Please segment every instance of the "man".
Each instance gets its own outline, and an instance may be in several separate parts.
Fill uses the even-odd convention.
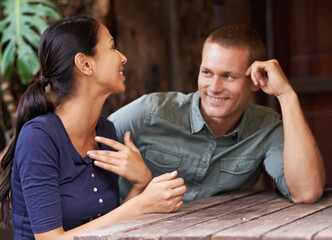
[[[281,193],[296,203],[310,203],[316,201],[322,194],[325,176],[323,162],[318,148],[303,115],[298,98],[276,60],[265,61],[265,48],[257,33],[246,25],[230,25],[216,30],[206,40],[203,47],[202,58],[198,80],[198,92],[185,95],[177,92],[157,93],[145,95],[110,115],[109,120],[114,122],[119,139],[123,140],[126,131],[130,131],[134,143],[140,151],[153,176],[176,170],[185,181],[187,190],[183,201],[189,201],[210,196],[222,192],[253,186],[258,179],[263,169],[272,177]],[[283,122],[278,114],[271,109],[249,103],[252,93],[260,89],[268,94],[276,96],[280,104]],[[121,178],[120,183],[121,192],[124,197],[130,188],[129,183]]]

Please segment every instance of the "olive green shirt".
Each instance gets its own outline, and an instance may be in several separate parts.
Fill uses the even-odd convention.
[[[151,171],[154,177],[176,170],[185,181],[187,191],[184,197],[185,202],[211,196],[219,193],[253,186],[258,180],[263,168],[273,178],[282,194],[291,200],[289,191],[284,178],[283,167],[283,128],[280,115],[270,108],[257,105],[249,104],[241,118],[239,123],[234,131],[219,138],[215,138],[202,116],[199,107],[200,97],[198,92],[185,95],[177,92],[169,92],[167,93],[155,93],[143,96],[110,115],[108,119],[114,123],[118,137],[123,142],[124,132],[130,131],[132,141],[139,149],[145,162]],[[127,194],[132,186],[121,177],[120,182],[120,192],[122,200]]]

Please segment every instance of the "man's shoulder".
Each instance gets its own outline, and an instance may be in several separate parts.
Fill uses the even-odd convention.
[[[180,127],[187,127],[192,101],[195,93],[186,94],[179,92],[161,92],[149,94],[145,97],[150,106],[149,105],[149,110],[147,114],[148,118],[146,119],[163,119],[163,121],[167,121],[179,126]]]
[[[272,128],[281,123],[281,121],[280,114],[273,109],[269,107],[255,104],[248,104],[246,111],[248,120],[253,123],[258,125],[262,127],[272,127]]]
[[[180,108],[184,106],[190,105],[193,97],[194,93],[185,94],[180,92],[161,92],[157,93],[152,93],[145,96],[149,98],[150,102],[154,104],[159,108]]]
[[[189,113],[190,109],[190,105],[193,97],[195,93],[186,94],[178,92],[157,92],[143,95],[115,112],[108,117],[108,119],[115,123],[113,124],[116,126],[125,122],[131,122],[140,123],[151,120],[154,117],[159,117],[163,119],[178,123],[184,121]]]
[[[250,136],[259,132],[263,133],[264,132],[270,132],[282,126],[282,122],[279,115],[276,111],[271,108],[255,104],[248,104],[242,119],[240,123],[239,130],[241,133],[242,138],[246,138]]]

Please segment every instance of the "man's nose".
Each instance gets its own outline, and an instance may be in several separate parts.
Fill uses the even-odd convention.
[[[220,76],[214,76],[211,82],[210,86],[210,90],[214,92],[220,92],[224,90],[222,89],[224,89],[222,80]]]

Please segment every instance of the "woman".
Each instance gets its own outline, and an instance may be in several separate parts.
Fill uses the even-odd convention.
[[[100,116],[104,102],[109,95],[125,91],[123,67],[127,60],[125,56],[115,49],[114,40],[105,26],[86,16],[79,16],[60,20],[51,25],[42,35],[38,53],[41,66],[40,79],[34,82],[22,97],[17,110],[16,136],[1,163],[4,170],[4,177],[0,189],[1,210],[7,220],[11,199],[13,231],[15,239],[72,239],[75,234],[150,212],[169,212],[179,210],[186,189],[181,178],[176,178],[176,172],[159,176],[151,181],[151,173],[144,163],[138,150],[131,141],[128,132],[125,138],[125,146],[118,142],[113,124]],[[118,207],[118,174],[132,183],[133,187],[122,205]],[[93,150],[112,150],[108,155],[107,166],[112,172],[105,170],[105,163],[93,161]],[[48,84],[58,97],[59,95],[60,103],[56,109],[45,93],[45,88]],[[86,155],[89,150],[90,156]]]

